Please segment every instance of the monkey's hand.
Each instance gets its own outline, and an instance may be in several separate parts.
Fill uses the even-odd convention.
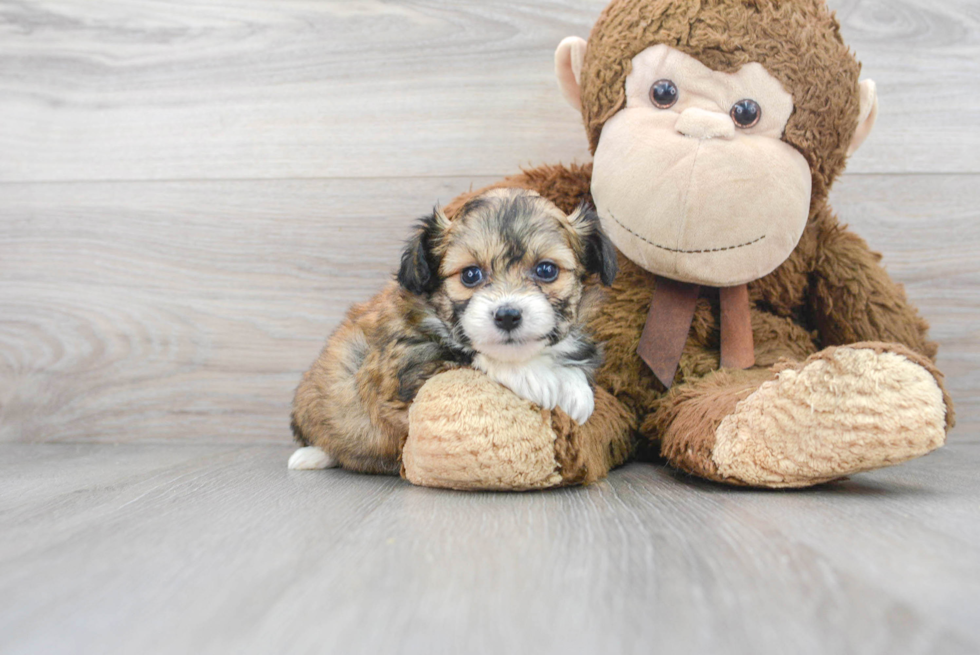
[[[460,369],[440,374],[430,379],[419,391],[409,412],[409,434],[402,451],[402,475],[414,484],[468,490],[528,490],[587,483],[603,478],[611,468],[624,462],[629,455],[631,416],[616,399],[601,389],[595,391],[593,415],[583,425],[574,422],[561,407],[549,410],[521,397],[475,369]]]

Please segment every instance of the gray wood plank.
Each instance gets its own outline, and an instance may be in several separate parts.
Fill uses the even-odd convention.
[[[0,54],[11,63],[0,71],[0,149],[17,154],[0,160],[0,180],[286,178],[504,173],[525,162],[587,156],[580,119],[561,99],[551,71],[554,47],[566,34],[586,32],[601,4],[593,0],[529,3],[500,0],[492,2],[323,2],[300,0],[270,4],[261,0],[224,0],[214,3],[148,2],[62,3],[41,0],[4,5],[5,32]]]
[[[871,136],[851,160],[847,169],[853,173],[950,172],[978,172],[980,166],[980,131],[975,127],[980,118],[980,16],[976,0],[828,0],[828,4],[838,12],[843,37],[863,64],[862,76],[876,80],[880,102],[879,119]]]
[[[209,442],[282,441],[288,438],[288,412],[294,386],[350,303],[368,298],[390,275],[413,218],[470,186],[470,178],[405,180],[38,184],[8,185],[0,217],[0,441],[65,441],[204,440]],[[980,322],[980,222],[976,221],[980,190],[977,176],[850,176],[842,180],[833,200],[841,216],[886,255],[885,262],[932,323],[961,422],[953,438],[980,440],[980,355],[976,327]]]
[[[207,3],[138,0],[91,3],[35,0],[0,4],[0,181],[358,177],[504,175],[522,164],[589,159],[579,117],[560,97],[552,75],[552,52],[561,38],[570,34],[587,35],[605,0],[558,0],[530,3],[513,0],[435,2],[358,0],[347,2],[229,0]],[[831,0],[840,11],[844,35],[865,64],[865,73],[878,81],[883,111],[875,133],[850,164],[853,173],[980,172],[980,21],[973,0]]]
[[[0,440],[149,439],[286,440],[292,389],[350,303],[367,299],[389,279],[412,222],[436,203],[469,188],[470,180],[421,179],[342,182],[91,184],[9,186],[0,210],[0,397]]]
[[[975,474],[980,452],[974,444],[956,444],[922,460],[805,492],[744,491],[701,483],[654,465],[630,465],[595,486],[543,493],[469,494],[415,488],[398,479],[354,475],[342,471],[290,472],[283,467],[288,447],[254,446],[0,444],[0,653],[266,653],[651,652],[744,653],[971,653],[980,648],[980,546],[980,484]]]

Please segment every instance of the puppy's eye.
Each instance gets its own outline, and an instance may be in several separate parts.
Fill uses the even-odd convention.
[[[651,86],[650,93],[651,100],[655,106],[661,109],[667,109],[673,106],[677,101],[679,93],[678,88],[671,80],[663,79],[656,82]]]
[[[480,284],[484,278],[484,273],[478,266],[471,266],[462,270],[460,274],[460,282],[466,287],[471,288]]]
[[[557,265],[549,261],[544,261],[537,264],[534,270],[535,277],[544,282],[553,282],[558,278],[560,270]]]
[[[738,102],[731,108],[730,113],[732,119],[739,128],[750,128],[757,124],[761,118],[762,110],[758,103],[750,99],[745,99]]]

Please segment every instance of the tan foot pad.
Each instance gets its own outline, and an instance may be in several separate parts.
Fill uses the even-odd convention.
[[[461,369],[440,374],[429,380],[419,391],[409,413],[409,435],[403,450],[403,476],[416,485],[467,490],[527,490],[559,486],[562,482],[555,451],[556,436],[551,424],[551,414],[520,398],[482,373],[471,369]]]
[[[840,347],[819,353],[795,368],[784,370],[737,405],[734,413],[726,417],[718,427],[712,458],[720,474],[754,486],[779,487],[809,486],[851,474],[897,464],[928,453],[944,444],[946,431],[946,407],[942,392],[933,375],[924,367],[899,354],[880,350]]]

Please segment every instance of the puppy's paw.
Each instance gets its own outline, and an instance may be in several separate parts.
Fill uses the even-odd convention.
[[[561,381],[554,371],[547,366],[536,362],[522,371],[520,376],[523,380],[523,384],[517,389],[513,389],[517,394],[534,402],[545,409],[553,409],[558,403],[561,396]]]
[[[536,404],[545,409],[553,409],[558,403],[561,393],[561,381],[548,361],[535,360],[519,364],[495,361],[480,354],[474,361],[474,365],[477,369],[485,372],[489,378],[511,390],[517,395]]]
[[[557,404],[566,414],[580,425],[584,424],[592,414],[595,408],[594,393],[584,372],[580,369],[563,369],[560,374],[561,378],[561,393]]]
[[[288,461],[288,469],[293,470],[320,470],[339,466],[339,462],[333,457],[318,447],[303,447],[296,450],[290,457]]]

